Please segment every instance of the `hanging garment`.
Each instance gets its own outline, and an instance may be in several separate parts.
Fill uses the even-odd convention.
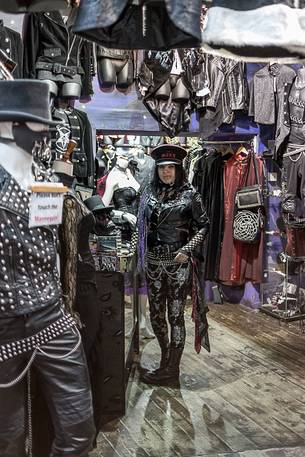
[[[296,217],[298,209],[296,203],[297,199],[301,199],[303,203],[303,215],[305,210],[305,150],[304,146],[294,145],[288,145],[287,151],[283,154],[282,181],[282,211]]]
[[[253,244],[242,243],[233,239],[233,234],[232,229],[233,225],[234,207],[235,193],[241,187],[254,185],[256,181],[254,167],[249,168],[250,164],[249,156],[245,158],[236,154],[225,163],[224,172],[224,233],[221,253],[219,273],[219,280],[229,285],[238,285],[243,284],[247,281],[258,283],[262,282],[263,234],[259,243]],[[263,174],[263,165],[261,159],[256,159],[258,164],[258,169],[261,182]]]
[[[274,64],[267,65],[255,73],[253,79],[250,83],[250,94],[249,115],[254,117],[254,121],[261,124],[272,125],[274,124],[276,128],[275,139],[275,148],[274,159],[279,161],[282,154],[282,146],[290,131],[290,126],[288,108],[288,98],[291,86],[296,76],[295,70],[285,65]]]
[[[74,82],[81,85],[81,95],[85,97],[93,93],[92,82],[92,77],[95,70],[93,56],[93,44],[88,42],[73,34],[70,25],[65,24],[59,11],[44,13],[31,13],[25,16],[24,29],[24,78],[35,79],[38,77],[41,79],[48,79],[59,83]]]
[[[201,195],[210,221],[210,229],[208,233],[204,256],[205,257],[204,268],[205,279],[210,280],[214,280],[218,279],[222,239],[223,239],[224,211],[224,199],[223,176],[223,171],[224,161],[221,155],[217,150],[211,148],[207,150],[198,164],[201,169],[197,169],[196,175],[198,186],[197,188]]]
[[[125,49],[150,49],[167,50],[173,48],[183,48],[200,47],[201,36],[200,31],[201,0],[167,0],[163,1],[157,0],[132,1],[124,0],[82,0],[80,5],[78,15],[73,30],[77,34],[89,40],[108,48]]]
[[[37,12],[56,11],[67,8],[71,2],[68,0],[8,0],[0,0],[0,11],[10,14],[18,13]]]
[[[174,51],[145,51],[144,58],[138,73],[137,86],[139,97],[152,115],[169,135],[173,137],[183,130],[188,130],[190,119],[192,94],[196,91],[193,77],[202,70],[199,62],[201,58],[201,52],[192,48],[185,50],[179,50],[178,53],[183,73],[179,74],[173,74],[175,64],[176,60]],[[194,66],[189,66],[191,61]]]
[[[13,79],[18,79],[23,77],[23,45],[22,40],[20,34],[13,30],[9,28],[4,26],[3,20],[0,20],[0,49],[6,54],[8,58],[12,60],[16,65],[12,72]]]
[[[73,173],[79,183],[81,183],[90,187],[94,187],[95,164],[94,157],[92,137],[92,129],[87,114],[80,110],[69,107],[63,110],[53,109],[52,118],[59,121],[57,127],[51,130],[51,140],[52,150],[54,158],[62,158],[64,153],[67,149],[70,140],[72,139],[76,141],[76,146],[73,151],[71,160],[73,164]]]
[[[239,0],[213,0],[212,6],[208,10],[206,22],[202,34],[202,46],[210,52],[227,57],[233,57],[253,62],[262,61],[269,61],[274,58],[281,58],[284,62],[288,60],[296,62],[305,56],[305,10],[300,8],[293,8],[298,3],[291,0],[253,0],[249,1]]]
[[[246,78],[245,66],[242,62],[238,62],[231,59],[217,57],[210,55],[205,58],[205,72],[207,79],[207,88],[205,97],[197,98],[196,107],[199,120],[199,129],[202,137],[207,138],[213,134],[223,123],[231,124],[234,119],[235,112],[239,110],[245,110],[248,105],[248,86]]]

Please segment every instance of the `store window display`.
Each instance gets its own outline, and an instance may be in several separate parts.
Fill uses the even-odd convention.
[[[202,245],[208,230],[209,222],[200,196],[186,180],[182,164],[186,152],[182,147],[174,145],[162,145],[152,150],[152,156],[156,164],[154,177],[151,185],[146,188],[141,199],[139,215],[139,233],[140,243],[139,247],[140,263],[145,268],[148,290],[151,323],[161,349],[161,358],[160,367],[156,370],[142,373],[141,378],[144,382],[152,384],[160,384],[174,381],[178,381],[180,364],[185,342],[185,334],[184,311],[187,295],[190,291],[194,272],[193,256],[197,247]],[[169,338],[165,315],[167,310],[171,333]],[[207,321],[201,336],[203,341],[207,336]],[[197,299],[200,293],[196,288]]]
[[[93,93],[92,84],[92,77],[95,70],[93,62],[93,44],[85,41],[73,34],[71,29],[76,12],[76,7],[69,7],[62,10],[47,12],[30,13],[25,16],[24,23],[23,37],[24,41],[24,77],[27,78],[44,80],[48,81],[52,93],[56,96],[67,97],[77,99],[81,97],[88,97]]]
[[[0,85],[0,139],[1,239],[2,261],[0,287],[0,318],[1,322],[0,345],[0,430],[0,454],[4,457],[20,457],[24,455],[25,437],[25,376],[32,364],[39,374],[39,385],[48,402],[55,434],[52,449],[52,456],[66,455],[87,457],[91,449],[94,432],[92,402],[86,361],[79,334],[74,321],[63,306],[63,298],[57,268],[57,227],[29,227],[29,187],[34,182],[32,152],[35,141],[42,148],[49,126],[53,125],[49,108],[50,95],[48,85],[42,81],[3,81]],[[69,414],[67,408],[68,403],[73,403],[74,414]]]

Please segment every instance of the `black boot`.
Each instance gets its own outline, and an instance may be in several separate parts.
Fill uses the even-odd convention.
[[[160,385],[175,381],[179,381],[179,371],[180,363],[184,347],[170,347],[170,353],[168,365],[165,368],[156,370],[151,372],[144,373],[141,377],[141,381],[146,382],[144,383],[151,384]]]
[[[143,374],[149,372],[151,372],[150,373],[159,371],[160,369],[164,369],[167,365],[169,361],[170,350],[168,345],[164,347],[161,347],[161,358],[159,366],[160,367],[155,370],[151,370],[147,368],[140,366],[139,371]]]

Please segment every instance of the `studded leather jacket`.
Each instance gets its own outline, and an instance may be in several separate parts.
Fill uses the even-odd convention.
[[[57,252],[57,228],[45,227],[28,229],[29,219],[29,200],[28,193],[21,188],[15,179],[0,166],[0,318],[17,316],[27,314],[58,303],[61,296],[61,288],[56,264]]]
[[[177,190],[169,188],[162,192],[158,195],[151,187],[147,190],[148,198],[147,198],[145,214],[148,225],[147,245],[149,249],[159,246],[168,246],[168,251],[179,251],[186,254],[192,254],[201,243],[203,242],[209,227],[209,221],[200,195],[191,185],[187,183]]]

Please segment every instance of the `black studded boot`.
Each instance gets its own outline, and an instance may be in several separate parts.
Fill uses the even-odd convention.
[[[176,347],[170,346],[170,354],[168,363],[166,367],[162,369],[161,368],[157,370],[145,373],[141,377],[141,381],[142,381],[148,384],[161,385],[179,381],[179,377],[180,371],[179,371],[181,359],[184,347]]]

